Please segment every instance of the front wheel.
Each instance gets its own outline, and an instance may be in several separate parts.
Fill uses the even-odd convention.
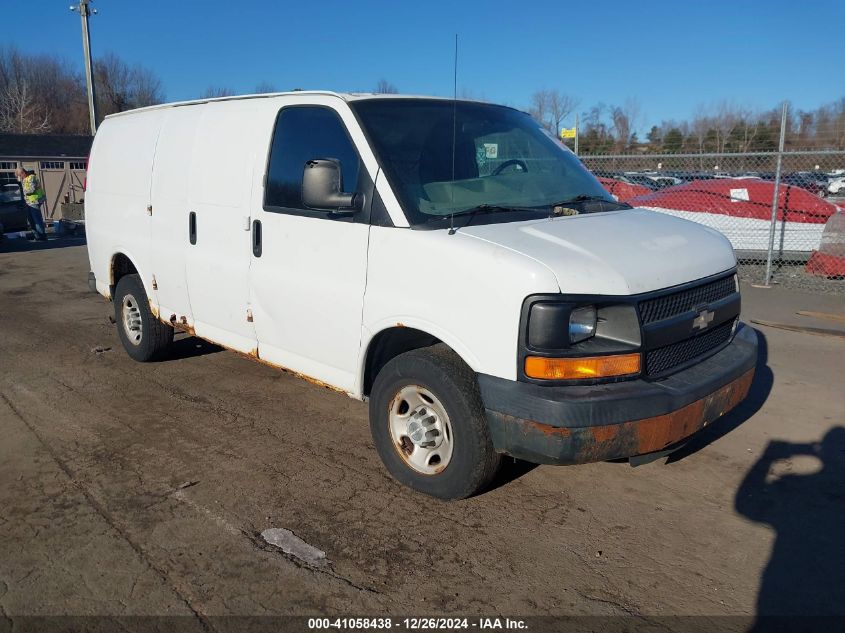
[[[116,286],[113,299],[115,312],[115,319],[120,340],[127,354],[136,361],[147,362],[160,356],[172,342],[174,333],[173,328],[162,322],[152,314],[146,293],[138,275],[132,274],[121,277]]]
[[[443,345],[403,353],[388,362],[376,377],[370,397],[370,426],[376,448],[388,471],[401,483],[429,495],[446,500],[466,498],[484,489],[496,473],[500,459],[493,447],[480,395],[474,373],[456,354]]]

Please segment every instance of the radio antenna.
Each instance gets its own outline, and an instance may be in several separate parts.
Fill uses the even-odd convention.
[[[457,74],[458,52],[458,35],[456,32],[455,37],[454,62],[453,81],[453,117],[451,155],[451,162],[452,182],[450,187],[452,211],[450,215],[450,226],[449,235],[455,234],[454,221],[454,191],[456,151],[456,116],[457,94]]]

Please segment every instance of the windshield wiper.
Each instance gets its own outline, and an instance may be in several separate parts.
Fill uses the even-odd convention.
[[[473,215],[479,212],[498,212],[521,211],[536,211],[536,207],[528,207],[508,205],[489,204],[484,203],[477,206],[453,212],[449,215],[459,216],[464,215]]]
[[[490,204],[483,203],[483,204],[451,213],[450,216],[457,216],[468,215],[469,217],[465,223],[459,228],[464,228],[468,226],[479,212],[491,213],[506,212],[537,212],[538,208],[530,207]],[[451,235],[457,231],[457,227],[451,227],[449,233]]]
[[[576,204],[586,202],[600,202],[618,206],[624,209],[633,207],[626,203],[608,199],[604,197],[596,195],[580,194],[572,198],[550,204],[548,205],[552,210],[556,207],[563,206],[570,204]]]

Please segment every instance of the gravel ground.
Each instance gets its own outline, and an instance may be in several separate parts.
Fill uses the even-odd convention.
[[[399,487],[383,470],[370,439],[365,405],[190,337],[179,337],[171,359],[153,364],[135,364],[123,352],[108,317],[111,305],[86,290],[87,253],[82,240],[64,239],[43,246],[9,241],[0,247],[0,621],[24,615],[184,615],[207,631],[221,615],[329,614],[747,616],[769,611],[845,614],[845,590],[842,583],[845,473],[843,370],[844,338],[760,328],[762,354],[750,399],[668,459],[633,469],[623,462],[549,468],[510,462],[492,491],[466,501],[444,504]],[[743,316],[841,329],[842,324],[793,316],[797,309],[845,313],[843,298],[748,288]],[[271,528],[297,542],[291,553],[265,543],[259,534]],[[295,551],[323,552],[326,559],[304,563]]]

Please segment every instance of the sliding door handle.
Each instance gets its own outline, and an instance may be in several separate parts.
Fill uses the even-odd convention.
[[[197,240],[197,230],[196,213],[192,211],[189,214],[189,241],[191,245],[195,245]]]
[[[260,220],[254,220],[252,224],[252,245],[253,255],[259,258],[262,254],[262,224]]]

